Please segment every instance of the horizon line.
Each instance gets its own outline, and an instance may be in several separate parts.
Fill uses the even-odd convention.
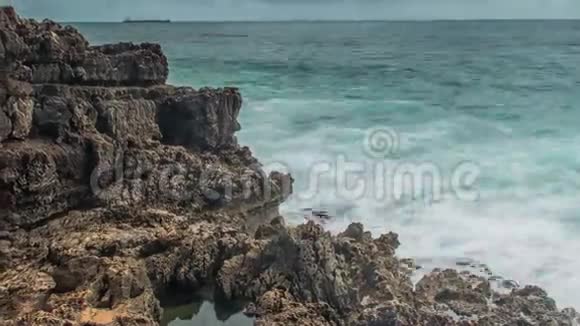
[[[442,22],[486,22],[517,21],[521,22],[544,21],[580,21],[580,18],[438,18],[436,19],[291,19],[269,20],[219,20],[182,20],[160,19],[159,20],[170,20],[167,22],[163,21],[157,22],[143,22],[135,21],[131,24],[160,24],[183,23],[353,23],[376,22],[414,22],[419,23]],[[62,24],[85,23],[93,23],[126,24],[126,22],[119,20],[113,20],[107,21],[55,21]],[[156,20],[158,19],[143,19],[146,20]]]

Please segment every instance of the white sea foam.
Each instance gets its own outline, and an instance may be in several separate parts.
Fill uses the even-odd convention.
[[[547,198],[535,202],[483,201],[476,203],[467,203],[450,200],[426,206],[412,203],[401,206],[393,205],[382,209],[364,200],[357,203],[332,202],[332,198],[325,196],[321,202],[332,211],[342,210],[342,215],[335,218],[326,228],[334,232],[339,232],[352,222],[361,222],[376,235],[390,231],[396,231],[400,236],[402,246],[398,252],[401,257],[429,258],[441,261],[443,266],[448,257],[469,257],[488,264],[496,274],[528,284],[537,284],[549,290],[562,306],[572,305],[578,307],[580,303],[576,294],[580,289],[580,278],[577,272],[580,268],[580,261],[576,258],[580,248],[580,239],[558,220],[561,210],[572,209],[572,200],[563,200],[559,197]],[[298,207],[310,204],[291,202],[283,208],[287,212],[295,212]]]
[[[420,200],[388,200],[379,202],[370,195],[349,201],[336,196],[336,182],[332,173],[321,177],[314,196],[304,198],[300,193],[308,189],[309,169],[317,162],[333,162],[338,154],[344,154],[354,161],[372,162],[363,152],[361,143],[366,129],[351,122],[346,129],[340,120],[313,124],[308,128],[292,134],[297,126],[291,123],[296,116],[315,120],[317,116],[340,115],[333,110],[348,110],[357,105],[357,101],[344,102],[295,100],[279,100],[260,102],[262,106],[271,106],[260,119],[273,125],[262,125],[263,131],[256,122],[241,138],[252,145],[262,162],[282,162],[296,178],[296,193],[283,207],[284,214],[295,224],[305,221],[301,209],[308,207],[328,210],[335,218],[324,226],[332,232],[340,232],[353,221],[361,222],[376,235],[390,231],[398,232],[402,244],[398,255],[437,262],[444,267],[451,257],[468,257],[489,265],[495,274],[527,284],[535,284],[547,289],[561,307],[570,306],[580,307],[580,261],[576,258],[580,248],[578,213],[578,187],[580,183],[580,171],[573,168],[577,162],[569,157],[574,142],[563,142],[559,139],[543,139],[539,141],[529,137],[526,130],[513,130],[513,125],[485,121],[469,116],[418,118],[415,124],[406,123],[404,116],[388,126],[400,131],[401,151],[395,160],[419,162],[426,161],[436,163],[444,172],[465,158],[481,164],[482,175],[479,181],[480,200],[473,202],[456,200],[449,192],[441,201],[426,203]],[[263,139],[257,136],[264,133],[274,131],[274,139]]]

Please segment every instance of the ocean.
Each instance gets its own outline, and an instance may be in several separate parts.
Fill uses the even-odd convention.
[[[324,227],[338,233],[352,222],[361,222],[375,235],[390,231],[398,233],[402,244],[398,256],[415,258],[422,265],[453,265],[454,260],[466,258],[489,265],[495,274],[527,284],[535,284],[547,289],[560,305],[580,307],[580,153],[580,21],[445,21],[437,22],[316,22],[123,24],[75,24],[94,44],[124,41],[161,43],[170,62],[170,84],[196,86],[239,86],[244,97],[239,142],[250,147],[267,169],[289,170],[295,179],[295,195],[282,207],[289,223],[301,223],[310,213],[304,209],[326,210],[332,217]]]

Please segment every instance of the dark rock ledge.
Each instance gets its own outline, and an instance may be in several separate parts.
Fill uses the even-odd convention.
[[[236,120],[243,101],[236,88],[192,90],[165,85],[168,70],[166,58],[158,45],[131,43],[93,47],[74,29],[46,21],[40,23],[20,18],[10,7],[0,11],[0,325],[157,325],[162,312],[156,295],[171,289],[193,291],[210,286],[224,299],[244,299],[253,302],[248,308],[257,318],[257,325],[576,325],[579,317],[573,309],[560,310],[540,287],[516,288],[508,294],[495,293],[487,279],[451,270],[434,271],[414,286],[409,278],[411,271],[394,253],[399,243],[396,234],[387,234],[375,239],[358,224],[351,225],[343,234],[332,236],[313,223],[289,228],[278,215],[278,205],[291,193],[291,177],[280,174],[265,175],[248,148],[238,146],[234,133],[240,128]]]

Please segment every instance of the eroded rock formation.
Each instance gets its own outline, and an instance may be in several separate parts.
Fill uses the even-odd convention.
[[[166,59],[158,44],[91,46],[77,30],[47,21],[40,23],[18,17],[10,7],[0,10],[0,254],[0,325],[157,325],[162,314],[158,296],[176,289],[192,292],[210,286],[222,299],[249,299],[248,313],[256,316],[257,325],[575,325],[578,316],[571,308],[560,312],[553,301],[539,288],[527,287],[504,294],[494,292],[488,279],[450,270],[432,272],[415,286],[411,281],[412,268],[394,255],[399,244],[397,235],[392,233],[375,239],[357,223],[338,235],[331,235],[313,223],[290,228],[278,214],[278,205],[290,194],[292,181],[288,175],[274,173],[266,175],[248,148],[239,146],[235,137],[242,100],[237,89],[204,89],[178,88],[165,84],[168,68]]]

